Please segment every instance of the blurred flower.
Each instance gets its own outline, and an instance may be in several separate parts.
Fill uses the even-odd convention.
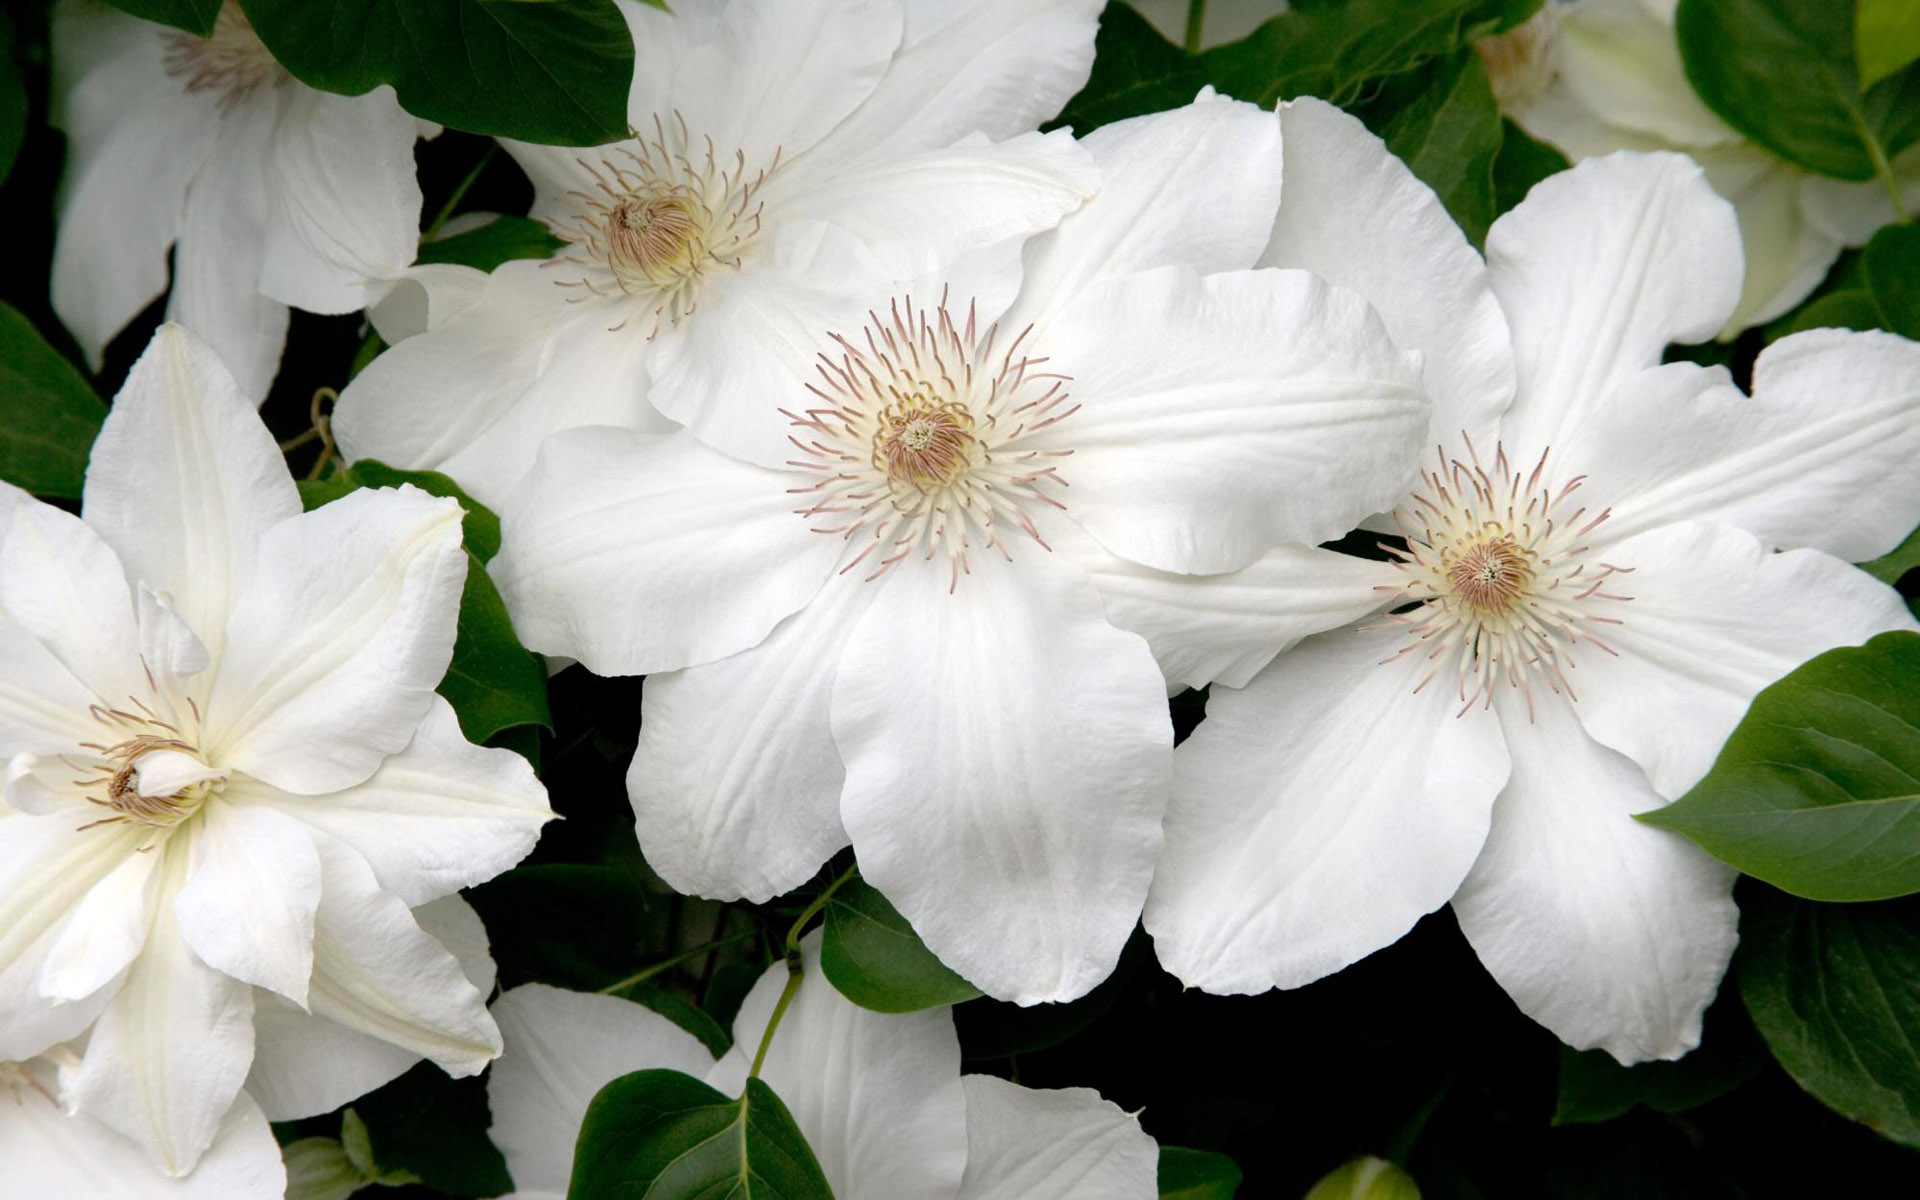
[[[1289,9],[1286,0],[1207,0],[1202,28],[1201,48],[1205,49],[1243,39],[1263,23]],[[1191,0],[1128,0],[1163,36],[1176,45],[1183,45]]]
[[[209,348],[177,326],[167,325],[135,366],[93,449],[81,519],[6,487],[0,497],[0,751],[7,763],[0,814],[0,1059],[19,1060],[91,1030],[68,1092],[79,1111],[139,1141],[168,1175],[189,1172],[215,1138],[243,1083],[274,1120],[323,1112],[429,1057],[456,1074],[476,1073],[499,1049],[483,1004],[492,976],[478,919],[453,892],[497,874],[526,854],[551,812],[524,759],[464,741],[451,708],[432,691],[448,665],[465,567],[458,505],[411,488],[359,491],[307,514],[272,439]]]

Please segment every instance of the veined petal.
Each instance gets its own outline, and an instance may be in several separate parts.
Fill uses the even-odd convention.
[[[1152,1200],[1159,1195],[1157,1180],[1158,1146],[1133,1116],[1087,1088],[1033,1089],[987,1075],[969,1074],[962,1078],[966,1099],[967,1171],[956,1200],[1026,1200],[1043,1195],[1051,1200]]]
[[[621,1075],[644,1069],[672,1069],[700,1078],[714,1065],[712,1055],[699,1040],[668,1019],[639,1004],[614,996],[575,992],[539,984],[526,984],[503,993],[492,1006],[505,1048],[488,1075],[487,1092],[491,1117],[489,1136],[502,1153],[518,1194],[548,1192],[564,1196],[572,1172],[575,1145],[587,1108],[599,1089]]]
[[[1272,238],[1259,265],[1304,268],[1333,284],[1359,292],[1376,309],[1395,344],[1421,355],[1421,380],[1433,403],[1431,441],[1452,441],[1464,431],[1478,443],[1492,444],[1491,430],[1514,396],[1515,370],[1508,322],[1491,290],[1486,267],[1434,193],[1354,117],[1322,101],[1305,97],[1280,106],[1285,183]]]
[[[770,471],[723,456],[684,433],[653,440],[621,430],[590,427],[549,438],[532,473],[503,515],[503,549],[490,568],[526,646],[576,659],[600,675],[648,674],[712,661],[760,643],[780,620],[803,606],[820,590],[843,543],[814,531],[794,513],[803,503],[790,494],[797,473]]]
[[[112,838],[124,856],[118,864],[89,888],[65,919],[58,935],[48,948],[38,984],[39,994],[57,1006],[83,1000],[104,989],[135,959],[146,942],[159,879],[156,854],[137,852],[122,834]],[[81,820],[70,811],[62,815],[67,821]]]
[[[639,741],[626,779],[647,863],[677,890],[702,896],[764,900],[797,888],[849,841],[838,812],[845,774],[830,726],[829,705],[837,663],[854,627],[878,590],[851,577],[833,580],[809,605],[788,617],[759,644],[719,661],[650,677],[643,692]]]
[[[1744,141],[1693,152],[1717,192],[1734,204],[1741,229],[1746,267],[1741,300],[1720,335],[1726,341],[1744,328],[1770,320],[1792,309],[1819,285],[1843,247],[1843,239],[1809,214],[1806,199],[1813,176],[1780,160],[1756,146]],[[1885,193],[1876,180],[1872,186],[1884,198]]]
[[[1405,494],[1428,430],[1430,405],[1419,384],[1417,363],[1393,345],[1372,308],[1359,296],[1298,270],[1234,271],[1201,277],[1177,266],[1103,281],[1063,305],[1035,346],[1071,381],[1066,385],[1079,407],[1059,423],[1019,442],[1020,449],[1071,451],[1060,464],[1071,516],[1113,552],[1158,569],[1213,574],[1245,567],[1273,545],[1334,539]]]
[[[1557,18],[1556,68],[1573,95],[1614,124],[1690,149],[1733,142],[1740,136],[1705,105],[1685,78],[1670,7],[1664,17],[1646,3],[1630,2],[1569,5]]]
[[[118,708],[132,696],[148,693],[140,668],[138,631],[127,577],[113,549],[84,522],[64,511],[24,497],[8,512],[0,546],[0,611],[7,623],[34,639],[97,701]],[[57,674],[42,659],[38,673],[59,688],[55,695],[71,696],[71,689],[59,687]],[[86,728],[85,704],[73,713],[73,727]],[[29,665],[38,657],[24,646],[14,655]],[[47,717],[34,715],[34,724],[54,725]],[[68,750],[71,745],[56,745],[47,750]]]
[[[1144,641],[1107,624],[1092,586],[1072,570],[1031,551],[1013,563],[988,560],[950,592],[949,572],[914,563],[895,570],[860,621],[839,661],[832,699],[832,731],[848,771],[841,813],[867,879],[883,892],[942,960],[990,994],[1024,1004],[1077,998],[1109,974],[1137,918],[1160,841],[1160,820],[1169,785],[1171,731],[1161,676]]]
[[[315,915],[321,892],[321,868],[311,835],[296,821],[266,809],[238,806],[216,799],[206,804],[189,835],[187,881],[173,902],[183,939],[204,963],[247,983],[275,992],[304,1007],[312,970]]]
[[[1517,691],[1498,689],[1495,702],[1513,758],[1513,776],[1497,801],[1487,845],[1453,902],[1460,926],[1487,969],[1525,1013],[1577,1049],[1603,1048],[1623,1063],[1677,1058],[1698,1044],[1703,1013],[1716,991],[1736,942],[1737,914],[1731,893],[1734,873],[1681,836],[1634,821],[1630,815],[1663,804],[1633,762],[1593,742],[1561,698],[1548,696],[1529,711]]]
[[[1525,201],[1495,222],[1486,240],[1490,279],[1512,329],[1519,382],[1518,399],[1501,426],[1508,445],[1546,447],[1567,444],[1567,434],[1614,392],[1621,380],[1657,364],[1667,343],[1704,340],[1719,331],[1737,303],[1743,278],[1739,231],[1733,208],[1713,192],[1696,164],[1679,155],[1624,152],[1588,159],[1536,186]]]
[[[276,444],[214,349],[190,330],[171,324],[162,326],[129,374],[90,456],[83,512],[87,522],[118,554],[129,580],[159,591],[216,660],[223,654],[228,616],[252,575],[266,530],[302,512],[298,493]]]
[[[960,1048],[949,1009],[938,1008],[907,1014],[881,1014],[862,1009],[840,995],[820,969],[819,950],[822,934],[817,930],[802,941],[802,980],[772,1040],[760,1075],[788,1107],[838,1200],[896,1200],[900,1197],[952,1196],[967,1165],[967,1102],[960,1075]],[[789,972],[783,963],[775,963],[749,993],[734,1024],[734,1047],[708,1072],[707,1083],[730,1095],[739,1094]]]
[[[427,710],[450,658],[467,556],[461,545],[461,510],[456,502],[406,487],[361,491],[276,525],[262,540],[256,575],[235,606],[228,628],[228,657],[208,697],[202,748],[208,758],[284,790],[317,795],[365,782],[385,757],[404,749]]]
[[[1392,943],[1424,915],[1446,904],[1482,849],[1495,796],[1507,778],[1508,760],[1497,721],[1480,710],[1457,716],[1459,702],[1431,687],[1415,692],[1421,674],[1405,661],[1380,662],[1398,647],[1386,635],[1348,629],[1310,638],[1269,666],[1243,690],[1214,689],[1206,719],[1175,753],[1175,789],[1165,822],[1166,842],[1145,913],[1162,965],[1189,985],[1220,993],[1247,993],[1306,984]]]

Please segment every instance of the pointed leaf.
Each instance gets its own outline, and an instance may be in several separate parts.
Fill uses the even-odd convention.
[[[485,224],[458,234],[422,243],[418,252],[418,262],[458,264],[489,272],[506,261],[518,259],[546,259],[566,243],[555,236],[544,222],[526,217],[503,215]]]
[[[41,495],[63,498],[80,497],[88,453],[108,411],[83,377],[47,343],[27,319],[10,306],[0,302],[0,478]]]
[[[834,893],[826,908],[822,961],[823,972],[841,994],[866,1009],[899,1014],[977,998],[981,992],[945,966],[921,941],[910,925],[878,891],[860,879],[851,880]]]
[[[1886,226],[1878,231],[1861,254],[1862,277],[1883,319],[1880,326],[1907,338],[1920,339],[1920,225]]]
[[[1244,1177],[1233,1160],[1224,1154],[1163,1145],[1159,1150],[1158,1187],[1160,1200],[1233,1200]]]

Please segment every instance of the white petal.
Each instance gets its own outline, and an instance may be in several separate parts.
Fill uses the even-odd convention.
[[[650,677],[643,691],[639,742],[626,778],[640,844],[650,866],[679,892],[761,903],[804,884],[828,858],[849,843],[838,810],[845,775],[830,727],[829,708],[835,663],[876,588],[850,576],[834,580],[805,608],[782,621],[762,643],[716,662]]]
[[[414,165],[415,119],[400,107],[390,86],[384,85],[360,96],[345,96],[297,85],[290,88],[272,139],[272,177],[276,205],[269,226],[259,289],[280,302],[318,313],[349,313],[364,306],[366,280],[404,269],[415,259],[422,200]]]
[[[1711,146],[1736,140],[1739,135],[1705,107],[1685,76],[1670,10],[1664,17],[1642,2],[1570,4],[1558,17],[1555,65],[1573,95],[1614,124],[1684,147]]]
[[[820,589],[843,543],[811,530],[795,512],[796,473],[770,471],[723,456],[683,433],[655,440],[601,426],[557,435],[543,446],[538,465],[503,514],[503,550],[490,567],[524,643],[537,651],[566,655],[602,675],[645,674],[712,661],[759,643],[781,619],[800,608]]]
[[[1768,321],[1792,309],[1819,285],[1842,248],[1843,239],[1809,216],[1806,198],[1813,177],[1747,142],[1694,152],[1714,189],[1735,205],[1745,250],[1746,270],[1741,299],[1720,337],[1727,339],[1748,326]]]
[[[135,365],[117,398],[90,457],[83,512],[87,521],[118,553],[130,580],[166,594],[167,601],[217,660],[224,650],[225,627],[234,602],[251,577],[266,530],[302,512],[298,493],[276,443],[211,346],[179,325],[163,325]]]
[[[380,294],[368,305],[367,320],[390,346],[444,324],[450,317],[473,306],[485,294],[490,274],[463,265],[448,263],[417,264],[382,281]]]
[[[520,861],[532,849],[545,822],[553,818],[544,789],[525,759],[509,750],[476,746],[464,740],[452,707],[436,694],[406,749],[386,758],[365,782],[338,792],[315,796],[289,794],[246,779],[236,779],[222,796],[228,803],[262,806],[290,816],[351,846],[369,863],[381,887],[413,908],[491,878]]]
[[[1422,356],[1422,381],[1433,402],[1432,440],[1451,441],[1464,431],[1478,442],[1490,444],[1494,423],[1513,398],[1515,371],[1508,322],[1491,290],[1485,265],[1434,193],[1355,118],[1320,100],[1304,97],[1281,106],[1285,182],[1273,237],[1259,265],[1305,268],[1336,285],[1358,291],[1376,308],[1395,343]]]
[[[1742,275],[1737,222],[1731,206],[1714,194],[1696,165],[1679,155],[1620,153],[1584,161],[1536,186],[1524,202],[1494,223],[1487,240],[1487,260],[1493,286],[1512,328],[1519,380],[1519,398],[1503,424],[1502,436],[1524,458],[1565,442],[1567,433],[1612,393],[1622,378],[1657,364],[1667,343],[1703,340],[1719,331],[1738,300]]]
[[[83,522],[61,510],[29,498],[11,508],[0,547],[0,610],[9,626],[18,630],[6,639],[18,646],[8,655],[57,690],[40,700],[20,697],[16,704],[22,733],[31,727],[77,730],[87,727],[85,704],[97,701],[116,707],[127,707],[129,697],[148,693],[139,662],[139,636],[126,576],[111,547]],[[62,684],[59,670],[25,642],[30,637],[90,696],[65,719],[46,711],[47,703],[72,704],[76,689]],[[72,750],[70,743],[44,746],[47,751]]]
[[[1058,424],[1018,443],[1022,449],[1072,451],[1059,465],[1071,516],[1113,552],[1162,570],[1211,573],[1240,569],[1276,544],[1334,539],[1405,493],[1428,430],[1430,406],[1419,385],[1417,363],[1392,345],[1372,308],[1356,293],[1330,287],[1303,270],[1235,271],[1201,277],[1178,267],[1102,281],[1064,305],[1035,346],[1053,369],[1071,376],[1067,388],[1079,407]]]
[[[1431,687],[1415,694],[1421,671],[1407,661],[1380,662],[1400,647],[1391,633],[1345,629],[1309,639],[1274,662],[1242,691],[1214,689],[1205,720],[1175,754],[1175,791],[1165,819],[1166,842],[1145,913],[1162,964],[1189,985],[1220,993],[1246,993],[1307,984],[1391,943],[1449,899],[1482,848],[1495,795],[1506,780],[1508,763],[1498,723],[1478,709],[1458,716],[1459,702]]]
[[[1023,1200],[1043,1196],[1051,1200],[1152,1200],[1159,1195],[1157,1181],[1158,1145],[1141,1129],[1138,1119],[1086,1088],[1047,1090],[1027,1088],[989,1075],[963,1076],[967,1108],[966,1123],[969,1146],[967,1169],[957,1200]]]
[[[572,1170],[576,1140],[588,1106],[599,1089],[624,1074],[643,1069],[677,1070],[700,1079],[712,1067],[712,1055],[699,1040],[666,1018],[634,1002],[612,996],[569,991],[540,984],[527,984],[503,993],[490,1009],[501,1030],[505,1050],[489,1072],[487,1091],[492,1118],[488,1136],[501,1151],[518,1193],[541,1191],[565,1194]]]
[[[1500,688],[1495,699],[1513,758],[1513,776],[1496,804],[1488,843],[1453,903],[1461,928],[1487,968],[1523,1011],[1576,1049],[1605,1048],[1623,1063],[1677,1058],[1698,1043],[1702,1014],[1714,995],[1735,945],[1737,915],[1731,894],[1734,873],[1679,835],[1644,825],[1630,816],[1662,804],[1634,763],[1594,743],[1557,696],[1535,705],[1531,720],[1517,693]]]
[[[145,949],[132,965],[118,991],[93,1027],[83,1064],[71,1082],[71,1098],[78,1110],[141,1142],[151,1160],[168,1175],[189,1172],[212,1143],[245,1078],[253,1051],[252,988],[200,962],[186,943],[169,901],[184,885],[188,855],[171,842],[157,853],[166,855]]]
[[[772,1040],[760,1075],[788,1107],[838,1200],[896,1200],[900,1197],[952,1196],[962,1177],[967,1157],[967,1104],[960,1077],[960,1048],[949,1009],[938,1008],[907,1014],[879,1014],[858,1007],[835,990],[820,968],[818,930],[803,940],[802,981]],[[735,1045],[710,1071],[706,1082],[729,1095],[739,1095],[775,1004],[789,977],[785,964],[776,962],[749,993],[734,1024]]]
[[[1897,593],[1864,573],[1817,550],[1772,554],[1745,532],[1708,521],[1657,529],[1605,548],[1608,559],[1633,568],[1622,589],[1634,599],[1623,608],[1624,622],[1600,635],[1616,654],[1583,651],[1573,681],[1581,698],[1575,710],[1593,737],[1644,767],[1655,791],[1673,799],[1688,789],[1704,774],[1758,691],[1807,659],[1838,646],[1858,644],[1886,630],[1918,628]]]
[[[1107,625],[1092,586],[1069,567],[1029,550],[1016,562],[988,561],[950,592],[948,571],[907,563],[886,580],[841,657],[832,700],[832,730],[848,772],[841,813],[866,878],[884,893],[937,955],[987,993],[1024,1004],[1082,996],[1111,971],[1144,900],[1169,785],[1171,732],[1162,679],[1143,640]]]
[[[39,993],[56,1006],[84,1000],[105,988],[138,956],[147,939],[159,874],[155,868],[159,855],[134,851],[125,834],[113,836],[124,856],[116,867],[93,885],[73,908],[48,950],[39,979]],[[79,820],[70,812],[65,819]],[[88,831],[97,837],[101,830]]]
[[[1094,281],[1170,265],[1182,265],[1201,274],[1252,267],[1268,240],[1280,198],[1281,146],[1279,122],[1256,107],[1207,94],[1186,107],[1108,124],[1081,140],[1102,171],[1100,194],[1027,247],[1027,282],[1011,328],[1043,317]]]
[[[404,749],[427,710],[450,657],[467,558],[462,546],[459,504],[407,487],[359,491],[273,527],[262,541],[256,575],[233,609],[226,660],[208,698],[202,748],[207,758],[286,790],[316,795],[365,781],[386,756]]]
[[[203,962],[240,980],[278,993],[304,1007],[312,968],[315,913],[321,894],[321,868],[311,835],[298,822],[273,811],[232,805],[217,799],[206,804],[191,834],[187,882],[173,902],[182,937]]]
[[[133,779],[138,794],[147,797],[168,797],[197,784],[224,779],[229,773],[226,769],[207,766],[191,754],[172,750],[158,750],[143,754],[131,764],[134,772]]]
[[[159,690],[177,695],[185,693],[189,680],[211,666],[211,655],[208,649],[170,602],[144,583],[137,590],[136,607],[141,663],[155,679]]]
[[[12,758],[30,749],[37,754],[56,755],[84,741],[94,740],[102,728],[87,715],[88,706],[97,702],[96,696],[31,632],[14,621],[0,619],[0,751]],[[63,784],[73,773],[61,766]]]

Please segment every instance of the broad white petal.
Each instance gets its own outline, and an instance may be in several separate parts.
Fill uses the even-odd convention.
[[[1679,155],[1623,152],[1586,160],[1536,186],[1525,201],[1495,222],[1486,240],[1490,279],[1512,328],[1519,383],[1518,398],[1502,425],[1502,437],[1523,458],[1566,443],[1566,434],[1613,393],[1621,379],[1658,364],[1666,344],[1704,340],[1720,330],[1738,300],[1742,277],[1739,231],[1732,207],[1713,192],[1695,163]]]
[[[1152,1200],[1160,1194],[1157,1184],[1158,1146],[1131,1115],[1089,1089],[1032,1089],[987,1075],[964,1075],[968,1149],[967,1171],[956,1200],[1025,1200],[1043,1196],[1051,1200]]]
[[[265,809],[234,805],[216,799],[205,805],[190,835],[188,879],[173,903],[183,939],[204,963],[240,980],[276,992],[304,1007],[312,971],[315,912],[321,896],[321,868],[311,835],[297,821]]]
[[[85,704],[97,701],[115,708],[129,707],[129,697],[148,695],[139,660],[139,634],[127,578],[112,548],[82,521],[63,510],[26,498],[8,512],[0,552],[0,613],[19,633],[7,638],[30,637],[90,696],[65,720],[45,711],[47,702],[72,704],[75,689],[61,685],[58,670],[22,641],[11,655],[58,690],[39,701],[22,696],[16,703],[24,733],[27,727],[86,729]],[[48,751],[73,750],[71,743],[45,746]]]
[[[102,727],[88,716],[88,707],[98,699],[28,628],[9,620],[0,620],[0,752],[11,760],[14,756],[57,755],[84,741],[96,740]],[[62,785],[73,773],[54,760]]]
[[[639,1004],[618,997],[570,991],[541,984],[526,984],[503,993],[490,1008],[503,1036],[504,1050],[490,1071],[486,1087],[492,1117],[488,1135],[502,1153],[517,1192],[565,1193],[572,1173],[575,1145],[583,1118],[596,1092],[617,1077],[641,1069],[677,1070],[700,1079],[713,1066],[713,1056],[699,1040],[668,1019]]]
[[[456,502],[406,487],[359,491],[273,527],[261,541],[257,573],[235,606],[228,630],[228,656],[207,700],[202,749],[209,759],[288,791],[317,795],[361,783],[390,755],[404,749],[428,709],[451,655],[457,610],[469,558],[461,546],[461,510]]]
[[[821,1166],[837,1200],[897,1200],[901,1197],[952,1196],[967,1162],[967,1104],[960,1077],[960,1048],[949,1009],[939,1008],[898,1015],[869,1012],[841,996],[820,969],[818,930],[802,941],[802,979],[770,1045],[760,1076],[787,1106]],[[708,1072],[707,1083],[731,1095],[739,1094],[789,971],[778,962],[757,981],[734,1023],[734,1047]]]
[[[382,281],[381,293],[368,304],[367,320],[390,346],[443,325],[450,317],[475,305],[486,291],[490,275],[470,267],[448,263],[417,264]]]
[[[1734,872],[1679,835],[1635,822],[1631,815],[1663,804],[1633,762],[1591,741],[1567,704],[1552,696],[1528,709],[1516,692],[1500,688],[1495,701],[1513,759],[1513,776],[1497,801],[1487,845],[1454,900],[1454,913],[1477,955],[1522,1011],[1577,1049],[1604,1048],[1624,1063],[1677,1058],[1698,1043],[1703,1012],[1714,996],[1735,945],[1737,914],[1731,893]]]
[[[436,694],[406,749],[386,758],[366,781],[341,791],[314,796],[285,793],[245,778],[233,780],[222,797],[229,803],[274,810],[350,845],[369,863],[380,886],[413,908],[491,878],[520,861],[533,848],[545,823],[553,818],[545,791],[525,759],[509,750],[476,746],[464,739],[452,707]]]
[[[1138,915],[1156,854],[1171,770],[1171,731],[1161,676],[1144,641],[1107,624],[1091,584],[1071,568],[1030,551],[1014,562],[988,561],[950,590],[948,571],[913,562],[895,570],[860,621],[839,663],[832,699],[832,730],[848,772],[841,812],[866,878],[888,897],[937,955],[987,993],[1024,1004],[1077,998],[1110,973]]]
[[[104,989],[137,957],[146,941],[160,876],[155,864],[161,856],[133,849],[140,839],[117,831],[111,838],[123,856],[118,865],[92,885],[67,916],[60,931],[47,950],[38,985],[39,994],[52,1005],[63,1006],[83,1001]],[[63,816],[69,822],[83,819],[70,811]],[[102,829],[82,832],[100,836]]]
[[[1071,451],[1058,464],[1071,516],[1113,552],[1161,570],[1214,573],[1242,568],[1276,544],[1336,539],[1369,514],[1391,507],[1413,480],[1415,463],[1428,431],[1430,405],[1419,384],[1417,362],[1394,346],[1366,300],[1299,270],[1235,271],[1203,276],[1175,267],[1101,281],[1062,306],[1035,347],[1051,369],[1071,376],[1067,388],[1079,406],[1061,422],[1019,442],[1020,449]]]
[[[1773,319],[1793,308],[1820,284],[1842,248],[1844,240],[1809,215],[1805,199],[1812,176],[1747,142],[1696,151],[1695,157],[1718,193],[1734,204],[1741,229],[1746,267],[1741,300],[1720,336],[1725,341],[1747,327]]]
[[[1644,3],[1590,3],[1568,5],[1557,17],[1555,65],[1570,91],[1590,108],[1618,126],[1658,138],[1676,146],[1692,148],[1731,142],[1740,136],[1706,106],[1686,79],[1670,10],[1664,18]]]
[[[162,326],[133,368],[117,398],[90,457],[83,510],[86,521],[116,550],[130,580],[164,593],[168,604],[204,643],[216,662],[223,653],[228,613],[251,578],[266,530],[302,512],[300,498],[277,445],[215,350],[193,332],[170,323]]]
[[[1491,289],[1485,265],[1434,193],[1354,117],[1322,101],[1303,97],[1280,106],[1285,182],[1273,235],[1259,265],[1303,268],[1336,285],[1357,291],[1374,306],[1396,344],[1421,355],[1421,379],[1433,403],[1431,441],[1452,441],[1464,431],[1478,443],[1491,444],[1495,421],[1511,402],[1516,382],[1508,321]]]
[[[1584,651],[1573,679],[1580,698],[1575,710],[1590,734],[1643,767],[1655,791],[1674,799],[1700,780],[1758,691],[1819,652],[1856,644],[1886,630],[1919,628],[1896,592],[1855,568],[1814,549],[1771,553],[1748,533],[1712,522],[1690,522],[1654,530],[1606,547],[1608,560],[1634,568],[1621,589],[1634,598],[1623,608],[1624,622],[1600,635],[1615,654]]]
[[[657,439],[597,426],[549,438],[531,475],[503,514],[503,550],[490,567],[524,643],[535,650],[574,658],[599,675],[648,674],[712,661],[759,643],[781,619],[805,605],[821,587],[843,543],[811,530],[795,512],[796,473],[767,470],[720,455],[685,433]]]
[[[836,662],[877,587],[852,576],[833,579],[811,603],[779,624],[763,642],[722,660],[650,677],[643,691],[639,742],[626,778],[640,845],[649,865],[679,892],[760,903],[800,886],[849,841],[838,812],[845,774],[830,726],[829,704]]]
[[[1408,661],[1380,662],[1400,647],[1390,632],[1344,629],[1309,639],[1268,666],[1243,690],[1214,689],[1205,720],[1175,753],[1175,791],[1165,821],[1166,841],[1144,918],[1163,965],[1189,985],[1220,993],[1248,993],[1309,983],[1399,939],[1422,916],[1447,902],[1481,851],[1494,798],[1507,778],[1507,755],[1496,719],[1482,710],[1458,715],[1459,703],[1431,686],[1415,694],[1422,672]]]

